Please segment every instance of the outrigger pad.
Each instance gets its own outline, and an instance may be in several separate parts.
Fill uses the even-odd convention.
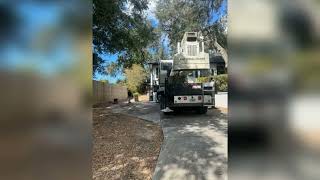
[[[170,107],[165,107],[167,108],[160,110],[163,112],[172,112],[174,111],[169,108]]]

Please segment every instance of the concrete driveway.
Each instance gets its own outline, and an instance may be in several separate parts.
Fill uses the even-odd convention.
[[[155,180],[185,180],[220,179],[227,179],[227,115],[219,110],[217,109],[209,109],[207,114],[203,115],[195,114],[192,112],[184,112],[179,114],[167,115],[161,115],[161,123],[164,135],[164,140],[153,178]]]
[[[134,103],[127,104],[129,103],[122,103],[115,105],[111,106],[113,114],[114,113],[119,113],[124,114],[142,119],[153,122],[159,124],[160,124],[160,111],[159,104],[154,102],[134,102]]]
[[[195,114],[194,112],[183,112],[178,114],[164,115],[159,111],[159,104],[150,102],[137,102],[129,104],[124,103],[112,106],[112,112],[124,114],[136,117],[161,124],[164,136],[164,140],[153,177],[154,180],[204,180],[227,179],[227,114],[217,109],[209,109],[206,115]]]

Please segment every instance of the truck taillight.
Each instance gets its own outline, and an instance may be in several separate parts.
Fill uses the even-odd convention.
[[[184,100],[187,100],[187,97],[185,95]]]

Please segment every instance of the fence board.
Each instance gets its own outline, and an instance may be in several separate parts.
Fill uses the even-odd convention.
[[[93,80],[93,98],[95,103],[108,102],[113,102],[114,99],[123,100],[127,99],[127,88],[124,86],[115,85],[98,81]]]

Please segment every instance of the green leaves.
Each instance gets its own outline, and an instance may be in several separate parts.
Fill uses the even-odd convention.
[[[152,28],[147,25],[147,21],[143,15],[143,11],[147,9],[148,0],[116,0],[118,1],[110,0],[93,0],[93,44],[95,48],[99,53],[103,52],[108,53],[116,53],[129,50],[135,48],[144,47],[148,44],[148,40],[151,36]]]
[[[170,40],[170,45],[174,52],[176,48],[176,43],[182,40],[184,32],[189,31],[201,31],[206,28],[211,17],[211,13],[217,11],[222,4],[223,0],[173,0],[175,1],[167,0],[159,0],[156,10],[156,15],[159,20],[160,29],[165,32],[168,36]],[[214,31],[210,30],[213,32],[213,36],[217,37],[219,44],[221,43],[226,44],[226,37],[221,34],[223,31],[219,29],[219,24],[217,27],[216,25],[211,27]],[[208,38],[206,39],[213,40]]]
[[[201,83],[210,82],[212,78],[215,83],[215,87],[218,88],[215,90],[224,92],[228,91],[228,75],[226,74],[220,74],[220,75],[204,77],[199,77],[197,78],[197,82]]]
[[[226,48],[226,34],[224,34],[224,28],[218,23],[209,27],[208,26],[211,11],[217,11],[221,5],[223,0],[159,0],[156,9],[156,16],[159,21],[159,29],[154,29],[146,17],[145,12],[148,8],[148,0],[93,0],[93,46],[95,55],[93,61],[93,73],[98,72],[98,73],[114,75],[117,72],[126,68],[130,68],[134,64],[138,64],[142,66],[151,59],[167,59],[169,55],[165,52],[165,48],[161,39],[161,35],[166,34],[170,40],[171,51],[175,52],[176,47],[176,43],[182,39],[184,32],[189,31],[201,31],[207,27],[209,34],[206,38],[211,49],[214,45],[215,40],[223,47]],[[118,60],[114,63],[106,65],[103,60],[96,55],[101,53],[112,54],[118,54]],[[149,48],[154,48],[151,54]]]
[[[114,53],[120,54],[116,65],[112,63],[108,65],[107,70],[110,75],[115,74],[115,70],[119,70],[121,67],[125,68],[130,67],[134,64],[144,64],[149,56],[145,49],[154,39],[153,29],[143,13],[148,7],[148,0],[93,0],[93,42],[94,52],[98,54],[103,53],[116,54]],[[94,73],[96,72],[102,73],[101,69],[105,69],[105,67],[98,67],[103,63],[96,63],[102,60],[96,58],[94,61]]]
[[[97,53],[93,53],[93,76],[94,78],[96,74],[94,73],[105,74],[106,74],[104,67],[104,63],[103,59],[100,58]]]

